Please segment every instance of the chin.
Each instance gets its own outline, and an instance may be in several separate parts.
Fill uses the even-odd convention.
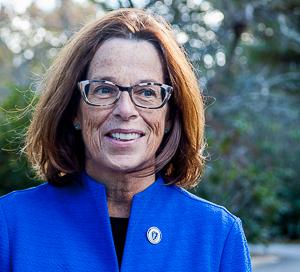
[[[133,160],[129,158],[121,158],[123,159],[118,159],[113,161],[108,167],[114,171],[125,173],[138,171],[139,168],[140,170],[145,163],[144,159],[143,161],[141,161]]]

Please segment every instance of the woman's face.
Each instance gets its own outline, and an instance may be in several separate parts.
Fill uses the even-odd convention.
[[[99,172],[107,171],[107,173],[120,173],[134,170],[148,162],[153,163],[156,152],[162,140],[166,126],[169,127],[167,120],[168,104],[159,109],[145,109],[136,107],[131,100],[128,92],[122,92],[121,96],[115,105],[107,107],[100,107],[90,106],[81,100],[77,116],[75,121],[80,123],[86,151],[86,169]],[[102,79],[108,80],[122,86],[131,86],[143,82],[153,82],[164,83],[163,66],[158,52],[154,46],[149,42],[145,41],[136,41],[119,38],[113,38],[104,42],[95,53],[88,70],[87,79],[91,80]]]

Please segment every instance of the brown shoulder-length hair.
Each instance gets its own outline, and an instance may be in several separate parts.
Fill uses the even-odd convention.
[[[81,97],[77,87],[78,82],[85,79],[88,67],[99,45],[109,38],[120,37],[128,39],[141,39],[149,41],[158,49],[166,69],[165,74],[165,80],[173,86],[174,91],[169,102],[173,124],[171,129],[166,135],[157,153],[155,171],[160,173],[168,183],[177,185],[187,188],[196,185],[203,171],[205,159],[203,155],[203,150],[205,145],[204,136],[204,107],[202,97],[194,71],[184,51],[177,43],[171,28],[162,18],[151,15],[142,10],[134,9],[120,9],[108,13],[102,18],[85,26],[73,36],[60,52],[47,72],[41,84],[41,95],[28,130],[24,149],[39,177],[57,185],[64,184],[85,169],[85,157],[84,146],[81,133],[75,130],[73,124]]]

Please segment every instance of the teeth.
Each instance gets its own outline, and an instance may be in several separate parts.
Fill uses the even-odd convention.
[[[118,140],[122,140],[127,141],[136,139],[140,137],[141,137],[141,135],[137,133],[113,133],[112,132],[111,137]]]

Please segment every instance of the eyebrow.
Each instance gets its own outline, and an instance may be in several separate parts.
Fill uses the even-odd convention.
[[[108,76],[99,76],[91,78],[91,80],[105,80],[110,81],[114,83],[119,84],[117,79],[116,77]],[[143,79],[136,82],[135,84],[144,83],[153,82],[157,82],[159,81],[149,78],[147,79]]]

